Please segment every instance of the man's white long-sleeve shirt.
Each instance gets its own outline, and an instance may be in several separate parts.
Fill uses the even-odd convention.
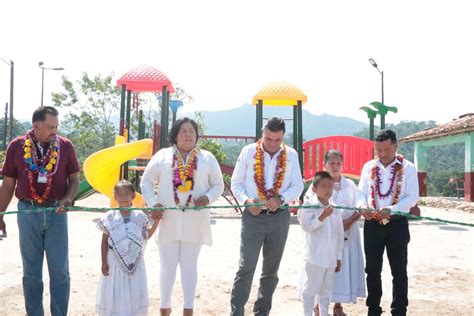
[[[329,268],[336,267],[337,261],[342,259],[344,244],[344,231],[341,213],[340,209],[334,209],[332,214],[320,222],[319,217],[323,211],[324,207],[315,194],[310,198],[305,200],[304,205],[315,205],[315,208],[303,208],[298,211],[298,220],[305,233],[305,248],[304,252],[305,260],[316,266],[324,268]]]
[[[402,164],[403,172],[401,189],[397,204],[393,205],[393,198],[395,194],[396,184],[397,179],[395,179],[395,184],[393,185],[392,192],[388,197],[384,198],[376,197],[377,205],[377,209],[389,208],[392,211],[403,212],[408,213],[411,207],[415,206],[419,199],[419,191],[417,171],[414,165],[404,158]],[[371,179],[372,168],[374,167],[374,163],[379,167],[380,181],[381,179],[380,190],[383,194],[389,190],[390,190],[391,176],[391,171],[394,164],[400,164],[397,158],[389,165],[386,167],[377,159],[369,161],[365,164],[362,170],[360,180],[358,187],[358,197],[357,206],[360,207],[364,206],[373,207],[371,204],[371,187],[375,180]]]
[[[257,144],[253,143],[244,147],[242,150],[236,163],[232,178],[231,188],[239,203],[243,203],[250,198],[258,198],[257,188],[254,179],[254,167]],[[279,193],[284,199],[283,203],[289,203],[298,198],[304,189],[304,185],[300,169],[297,151],[290,147],[286,146],[286,169],[283,181]],[[268,153],[264,151],[264,172],[266,189],[272,189],[275,175],[276,166],[278,162],[278,157],[283,147],[271,157]]]

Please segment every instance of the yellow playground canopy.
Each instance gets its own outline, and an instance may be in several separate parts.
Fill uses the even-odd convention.
[[[261,99],[263,106],[296,106],[300,100],[302,105],[307,102],[307,96],[299,89],[295,86],[285,81],[272,81],[260,89],[257,94],[253,97],[252,104],[257,105]]]

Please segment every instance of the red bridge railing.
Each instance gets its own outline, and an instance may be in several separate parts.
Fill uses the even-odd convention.
[[[364,164],[368,161],[372,159],[373,146],[373,142],[367,139],[351,136],[329,136],[308,141],[303,143],[304,161],[304,170],[303,175],[305,180],[310,180],[317,171],[323,170],[323,158],[325,153],[331,149],[336,149],[342,152],[344,157],[343,174],[353,177],[359,177],[361,173]]]

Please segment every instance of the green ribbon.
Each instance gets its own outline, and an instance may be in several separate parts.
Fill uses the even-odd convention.
[[[179,207],[150,207],[140,208],[136,207],[102,208],[78,207],[70,207],[64,208],[69,212],[81,211],[84,212],[96,212],[103,213],[112,210],[131,210],[154,211],[173,210],[177,211],[188,210],[192,210],[197,211],[205,209],[234,209],[237,207],[231,205],[217,206],[207,205],[209,206]],[[451,221],[443,219],[424,216],[416,216],[406,212],[391,212],[390,215],[398,215],[406,217],[410,219],[431,221],[449,224],[459,225],[463,226],[474,227],[474,224],[470,223]],[[16,211],[8,211],[1,213],[0,211],[0,215],[17,214],[20,212],[25,213],[34,213],[50,211],[56,211],[58,207],[46,207],[42,208],[40,207],[35,209]],[[296,208],[300,209],[309,208],[322,207],[319,205],[283,205],[279,208],[285,209]],[[341,206],[332,206],[336,209],[342,209],[358,211],[374,211],[373,209],[365,208],[360,208]],[[266,205],[261,203],[254,204],[246,204],[245,207],[262,207]]]

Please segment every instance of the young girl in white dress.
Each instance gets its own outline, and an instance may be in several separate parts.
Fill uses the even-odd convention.
[[[152,236],[158,224],[158,220],[151,224],[146,214],[138,210],[111,210],[104,214],[98,223],[98,227],[103,233],[101,247],[102,265],[101,269],[102,274],[97,293],[96,310],[99,315],[146,315],[148,311],[148,292],[146,271],[143,256],[147,240]],[[120,207],[131,207],[135,194],[134,186],[128,181],[122,180],[114,186],[114,197]]]

